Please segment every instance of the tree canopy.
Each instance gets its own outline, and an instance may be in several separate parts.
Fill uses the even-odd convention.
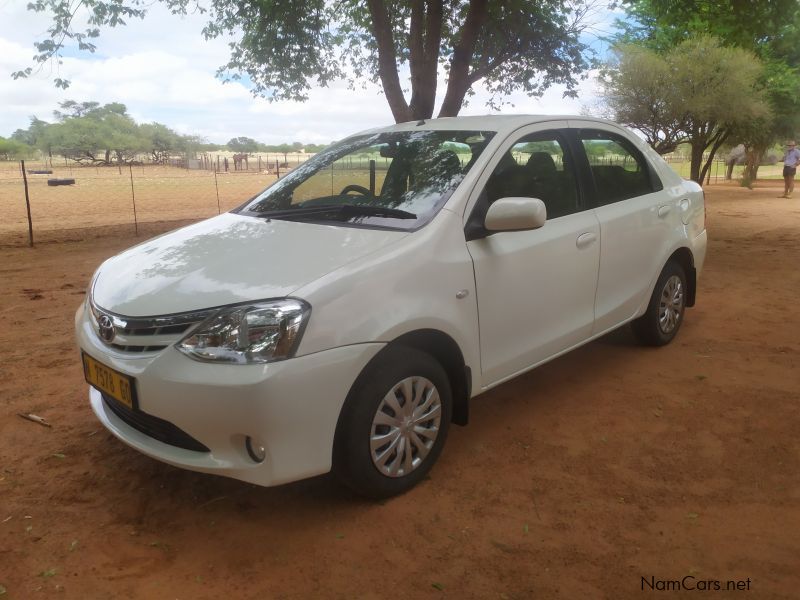
[[[59,110],[54,111],[55,123],[49,123],[32,116],[30,126],[27,130],[18,129],[12,136],[12,140],[27,147],[36,148],[48,155],[56,154],[65,156],[81,162],[101,163],[106,164],[131,162],[137,154],[150,153],[154,162],[165,162],[171,153],[196,151],[204,148],[204,141],[195,136],[180,135],[161,123],[148,123],[138,124],[127,112],[126,106],[121,103],[78,102],[67,100],[59,104]]]
[[[232,35],[230,60],[217,71],[222,78],[237,79],[246,74],[254,93],[272,99],[305,100],[312,86],[325,86],[335,80],[347,80],[353,88],[370,80],[381,85],[396,122],[433,117],[440,73],[447,77],[447,86],[438,116],[456,116],[478,81],[491,92],[490,106],[500,106],[505,95],[518,89],[536,97],[553,84],[566,84],[567,93],[574,95],[580,73],[588,67],[587,48],[579,39],[595,0],[502,0],[409,0],[390,2],[386,0],[211,0],[207,7],[194,0],[161,0],[173,13],[184,14],[191,8],[207,13],[208,22],[202,32],[206,39]],[[84,0],[76,6],[69,0],[32,0],[30,10],[49,14],[52,19],[46,37],[36,42],[35,63],[42,64],[59,57],[64,48],[76,46],[80,51],[94,52],[102,28],[124,26],[129,19],[145,17],[151,3],[146,0]],[[74,25],[76,10],[86,10],[86,28],[76,29]],[[12,74],[16,78],[30,76],[32,66]],[[69,82],[57,76],[54,81],[58,87],[67,87]]]
[[[679,44],[687,38],[702,35],[712,35],[720,39],[724,44],[752,50],[762,58],[770,49],[774,50],[788,41],[792,29],[797,27],[799,10],[797,0],[669,0],[623,0],[619,3],[626,9],[627,19],[616,22],[620,32],[615,38],[618,43],[637,43],[656,51],[663,52]],[[795,36],[793,45],[795,56],[800,52],[797,48]]]
[[[735,143],[744,143],[748,151],[746,172],[749,179],[755,179],[762,155],[777,139],[797,136],[800,125],[800,3],[796,0],[772,0],[766,1],[734,0],[622,0],[628,19],[617,22],[620,32],[615,39],[619,45],[644,48],[664,56],[689,37],[713,35],[722,45],[750,51],[761,61],[763,68],[756,87],[769,106],[769,111],[739,122],[729,130],[729,140]],[[719,103],[731,104],[739,96],[724,96],[717,99]],[[650,78],[655,79],[658,75],[651,73]]]
[[[227,146],[228,149],[235,152],[246,152],[246,153],[258,151],[259,145],[257,141],[248,137],[241,136],[239,137],[235,137],[228,141]]]
[[[618,60],[605,71],[601,81],[606,102],[613,111],[615,119],[641,131],[649,144],[660,153],[671,152],[681,143],[690,143],[692,150],[690,176],[695,181],[702,182],[716,152],[735,130],[755,120],[769,118],[769,106],[757,85],[762,72],[762,65],[752,53],[739,48],[725,48],[716,38],[701,36],[683,42],[663,53],[640,46],[628,45],[618,47]],[[704,164],[703,157],[706,152],[708,157]]]
[[[193,154],[197,152],[229,149],[234,152],[269,152],[286,154],[301,151],[316,153],[325,148],[323,144],[305,144],[298,142],[270,145],[242,136],[231,139],[226,145],[210,144],[198,136],[179,134],[162,123],[137,123],[127,112],[127,108],[123,103],[114,102],[103,105],[97,102],[80,102],[66,99],[53,114],[55,122],[49,123],[33,116],[29,128],[15,130],[10,139],[0,138],[0,158],[7,159],[25,157],[36,149],[48,155],[62,155],[77,161],[95,164],[122,164],[130,162],[144,154],[149,154],[153,163],[166,163],[171,156],[178,154]]]
[[[0,159],[7,160],[27,157],[32,153],[33,149],[32,147],[22,142],[15,139],[7,139],[1,136],[0,137]]]

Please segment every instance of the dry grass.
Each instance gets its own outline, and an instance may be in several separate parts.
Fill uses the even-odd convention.
[[[119,234],[120,228],[134,228],[134,215],[139,224],[173,222],[206,218],[231,209],[246,201],[275,181],[276,174],[256,171],[217,173],[163,166],[105,167],[76,167],[56,165],[50,175],[28,174],[29,191],[34,239],[41,242]],[[19,245],[27,243],[28,229],[23,181],[19,163],[15,161],[0,162],[0,245]],[[332,177],[320,176],[313,178],[301,187],[304,198],[337,193],[346,185],[355,183],[368,188],[369,174],[366,168],[353,168],[335,172]],[[51,187],[47,185],[48,178],[75,178],[75,185]],[[764,167],[758,173],[765,178],[778,177],[780,167]],[[45,168],[36,161],[25,164],[28,170]],[[386,171],[379,168],[377,184],[379,188]],[[722,168],[719,173],[712,172],[712,181],[725,176]],[[689,165],[673,164],[680,173]]]
[[[29,193],[35,241],[59,241],[119,234],[120,226],[134,227],[134,215],[139,224],[194,220],[210,217],[240,205],[276,181],[276,174],[253,172],[237,172],[217,173],[160,166],[136,166],[132,167],[110,167],[54,168],[52,174],[28,174]],[[28,229],[23,181],[18,163],[0,163],[0,245],[19,245],[27,242]],[[330,175],[320,174],[302,185],[301,199],[338,193],[349,183],[369,187],[369,170],[353,168],[336,171]],[[47,186],[49,178],[75,178],[76,184],[67,186]],[[379,169],[376,180],[379,188],[386,173]],[[28,170],[42,168],[36,164],[27,166]]]
[[[170,167],[147,167],[126,168],[109,167],[72,169],[54,169],[53,175],[28,175],[30,203],[35,238],[44,239],[58,238],[57,232],[91,227],[98,228],[134,224],[134,204],[137,220],[142,223],[204,218],[229,210],[255,195],[276,180],[275,175],[254,172],[224,173],[216,174],[204,171],[188,171]],[[0,170],[0,243],[14,243],[28,234],[24,189],[18,168],[10,169],[6,163]],[[75,177],[76,185],[51,187],[47,185],[47,179]]]

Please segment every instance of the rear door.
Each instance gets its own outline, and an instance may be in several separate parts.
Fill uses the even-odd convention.
[[[484,386],[492,385],[586,340],[591,334],[594,317],[594,300],[599,260],[599,224],[593,211],[583,203],[575,173],[575,165],[563,128],[566,122],[527,127],[512,135],[491,160],[475,193],[479,195],[467,226],[478,222],[482,225],[486,211],[491,203],[502,197],[536,197],[545,202],[548,214],[545,226],[535,230],[481,234],[474,240],[469,232],[467,246],[474,264],[479,316],[482,379]]]
[[[593,334],[602,333],[632,318],[640,307],[648,302],[652,283],[660,271],[672,245],[676,230],[680,229],[681,221],[676,199],[666,193],[656,172],[633,141],[615,129],[594,123],[592,127],[575,130],[579,160],[584,160],[591,177],[593,201],[601,232],[601,244],[599,274],[595,306],[595,320]]]

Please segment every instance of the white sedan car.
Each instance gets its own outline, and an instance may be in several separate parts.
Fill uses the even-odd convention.
[[[633,134],[611,122],[581,117],[496,116],[452,118],[405,123],[357,134],[328,148],[237,209],[145,242],[104,262],[94,275],[87,299],[76,314],[76,331],[93,410],[105,427],[131,447],[169,464],[264,485],[279,484],[331,471],[360,494],[383,497],[405,492],[424,477],[441,453],[450,423],[466,424],[470,398],[629,322],[643,343],[661,345],[672,341],[694,299],[706,248],[704,195],[699,185],[680,179],[660,157]]]

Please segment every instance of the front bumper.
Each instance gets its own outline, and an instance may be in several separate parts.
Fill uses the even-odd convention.
[[[129,355],[110,348],[97,338],[83,304],[76,315],[76,334],[79,347],[95,359],[135,379],[140,411],[172,424],[208,448],[208,452],[188,450],[157,440],[127,423],[110,408],[96,389],[90,388],[89,396],[93,411],[104,426],[119,439],[148,456],[182,468],[225,476],[262,485],[276,485],[324,473],[331,469],[334,435],[341,408],[353,382],[369,361],[385,345],[380,343],[361,344],[342,347],[265,365],[237,365],[204,363],[192,360],[171,346],[157,353]],[[266,449],[266,458],[260,463],[254,461],[247,452],[245,441],[250,436]]]

